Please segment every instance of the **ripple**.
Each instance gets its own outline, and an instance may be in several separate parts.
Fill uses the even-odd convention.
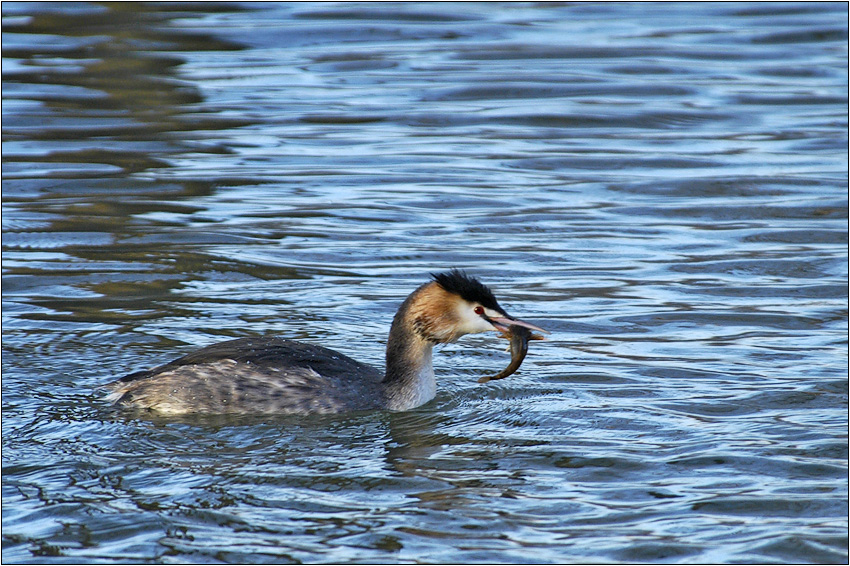
[[[7,562],[411,562],[480,563],[493,562],[847,562],[846,13],[835,4],[512,4],[496,6],[217,4],[168,7],[4,3],[3,76],[3,559]],[[509,360],[493,337],[468,337],[435,352],[438,397],[415,411],[301,418],[281,416],[171,418],[107,407],[97,387],[120,374],[155,364],[225,337],[271,334],[327,345],[378,366],[396,306],[435,270],[462,267],[489,283],[509,312],[553,330],[509,380],[477,384]]]

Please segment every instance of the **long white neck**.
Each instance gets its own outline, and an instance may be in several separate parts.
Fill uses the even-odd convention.
[[[436,383],[432,363],[433,343],[422,336],[415,330],[415,325],[409,316],[411,303],[415,300],[416,291],[401,306],[394,319],[388,338],[386,356],[386,373],[382,383],[388,408],[392,410],[405,410],[420,406],[433,399],[436,393]]]

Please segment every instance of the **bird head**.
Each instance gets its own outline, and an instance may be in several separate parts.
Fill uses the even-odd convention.
[[[416,299],[411,305],[409,314],[416,332],[431,342],[440,343],[453,342],[465,334],[493,331],[508,333],[511,325],[520,326],[543,332],[548,332],[535,325],[515,318],[507,314],[499,305],[491,290],[476,279],[467,275],[463,272],[455,269],[442,274],[432,274],[433,280],[420,288],[416,294]]]

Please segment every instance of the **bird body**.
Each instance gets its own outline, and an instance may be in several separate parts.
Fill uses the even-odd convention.
[[[211,345],[153,369],[130,374],[110,385],[113,390],[108,399],[124,405],[146,408],[169,414],[198,413],[218,414],[237,413],[331,413],[379,408],[377,401],[383,375],[376,369],[328,348],[274,337],[236,339]]]
[[[112,391],[106,399],[121,405],[149,409],[166,414],[206,413],[211,414],[279,413],[286,414],[337,413],[381,409],[400,411],[417,407],[433,399],[436,393],[436,382],[432,365],[432,351],[435,344],[453,342],[465,334],[492,330],[505,331],[509,325],[520,325],[539,330],[536,326],[515,319],[506,314],[487,287],[457,270],[438,275],[417,289],[403,302],[394,318],[387,342],[385,373],[328,348],[274,337],[242,338],[211,345],[150,370],[134,372],[106,386]]]

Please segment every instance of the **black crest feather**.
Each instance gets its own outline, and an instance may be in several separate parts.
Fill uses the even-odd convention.
[[[485,307],[504,314],[504,310],[499,306],[495,297],[489,288],[476,279],[457,269],[452,269],[451,271],[439,274],[431,274],[433,278],[445,291],[456,294],[468,302],[480,304]]]

